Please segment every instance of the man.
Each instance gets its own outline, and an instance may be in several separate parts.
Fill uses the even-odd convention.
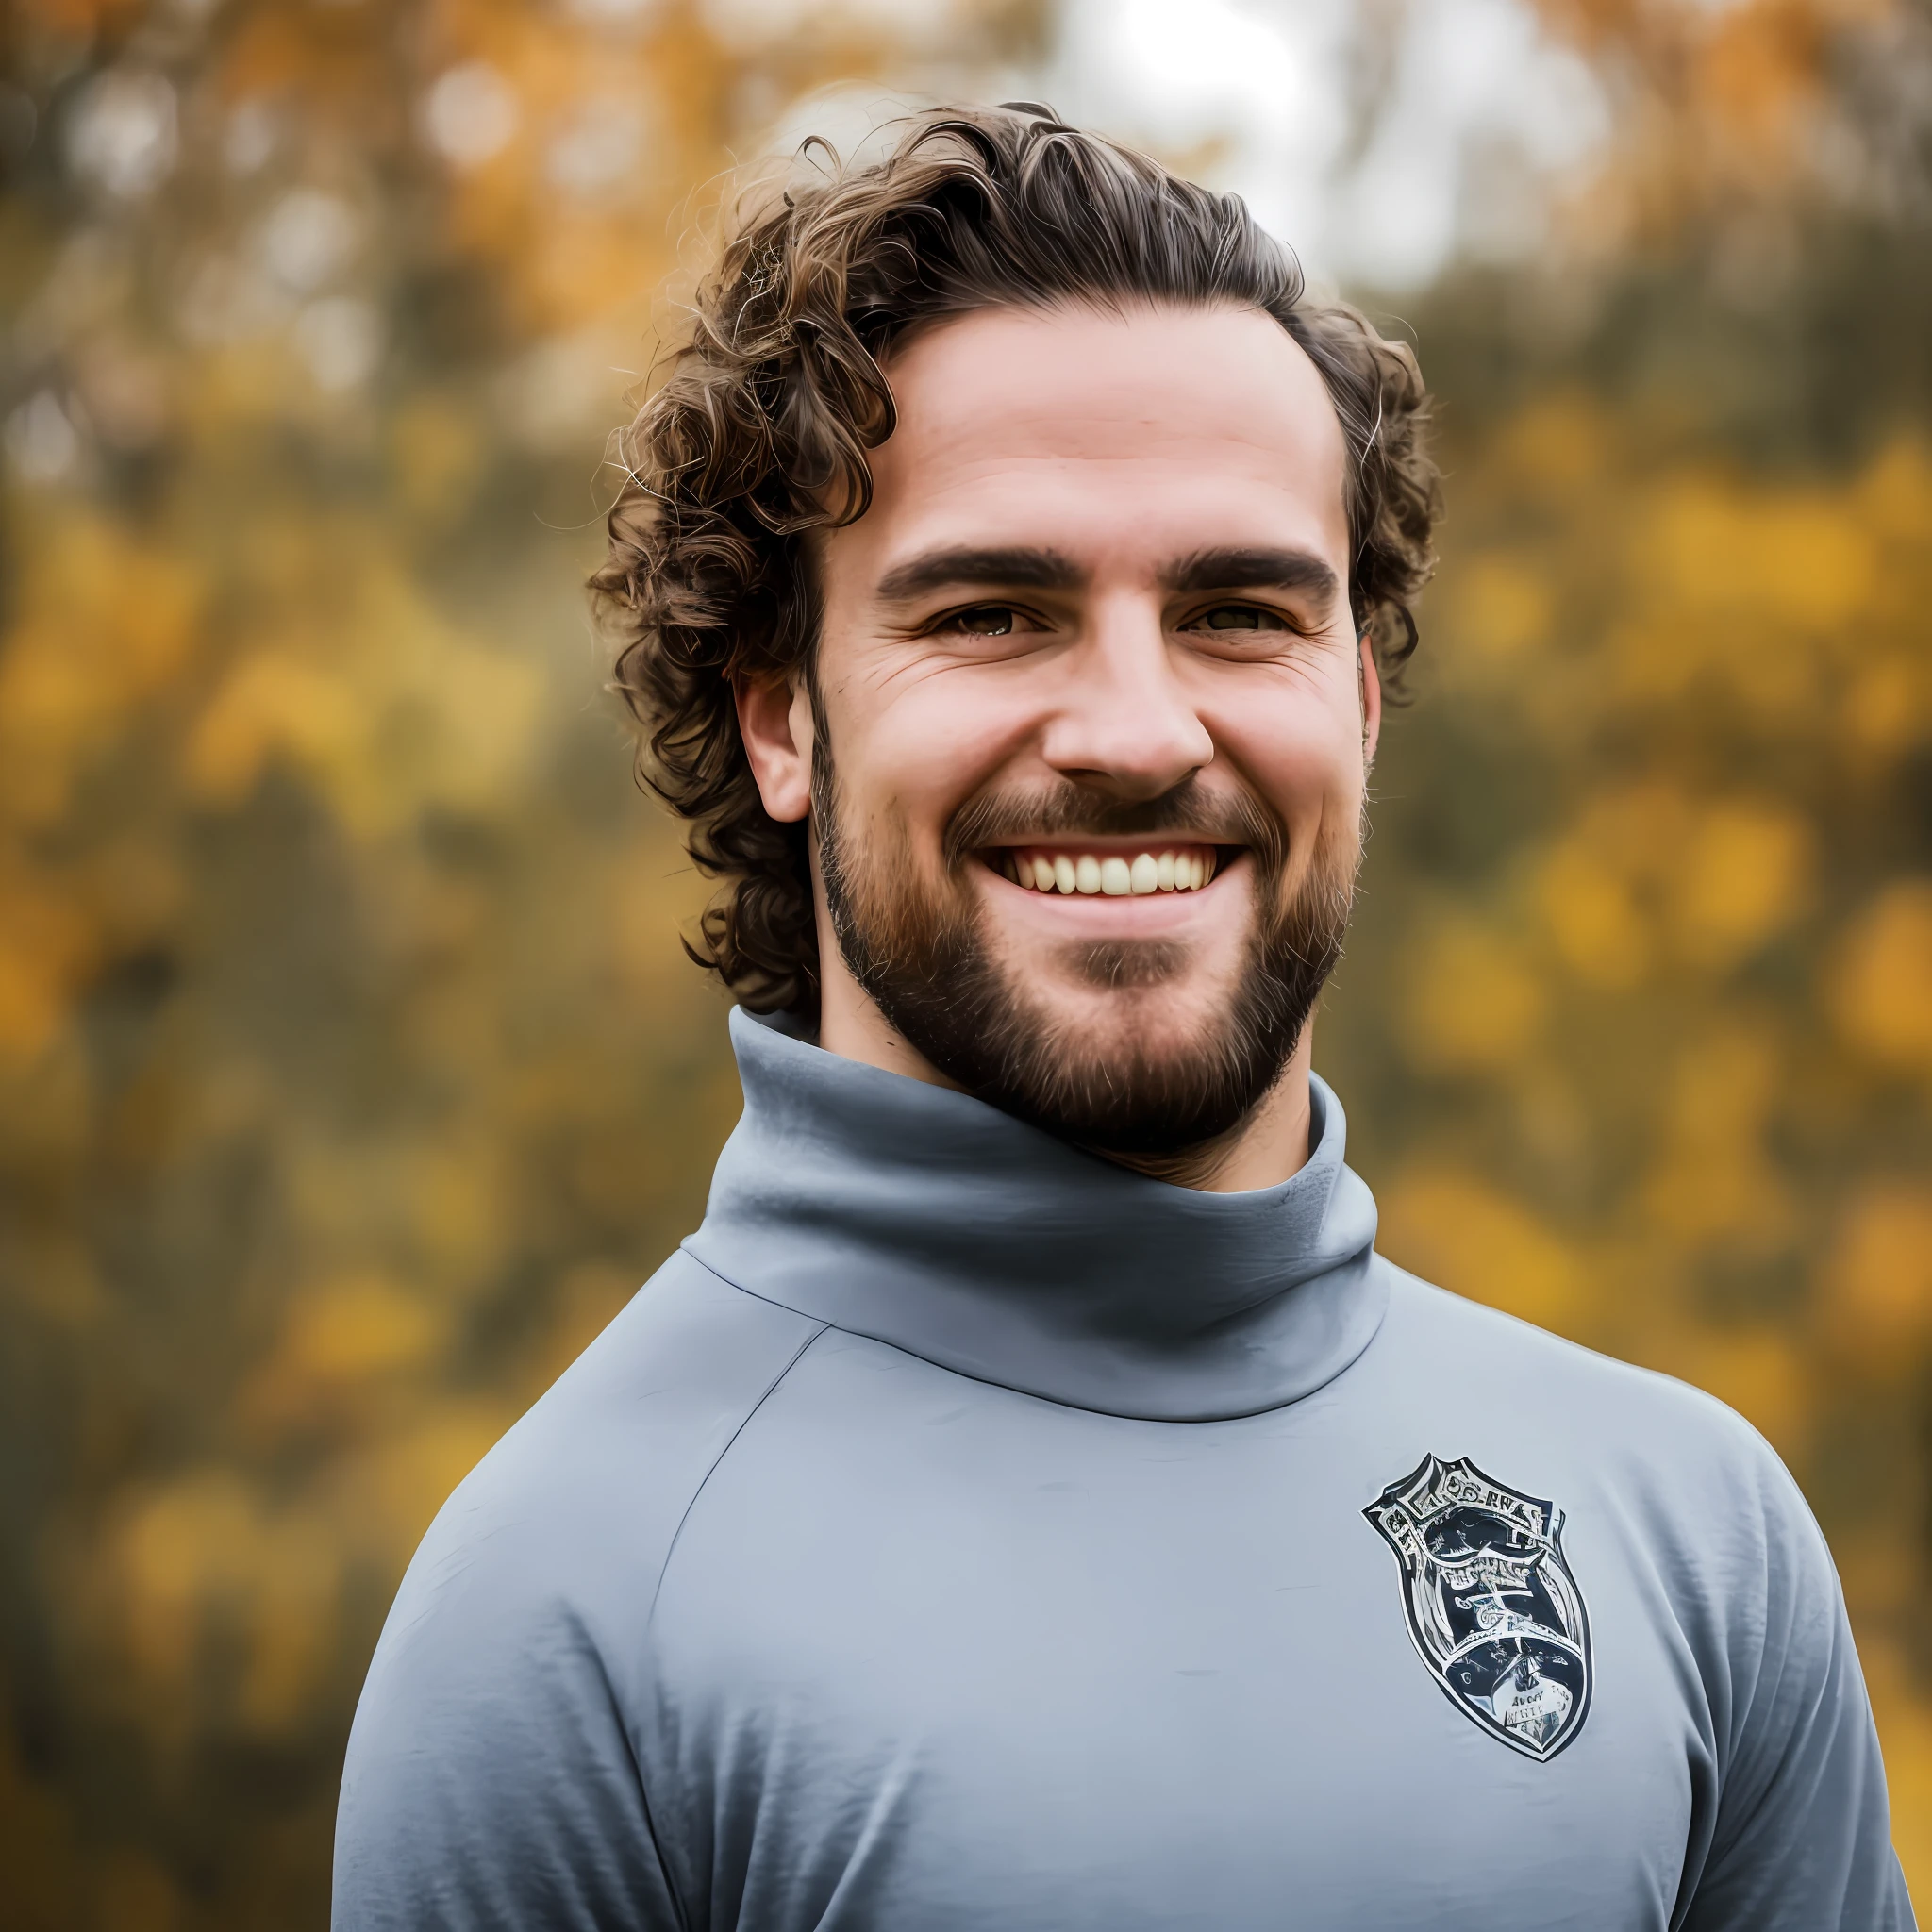
[[[1890,1928],[1909,1925],[1869,1709],[1828,1553],[1791,1482],[1764,1443],[1717,1403],[1419,1284],[1374,1254],[1374,1205],[1343,1162],[1342,1108],[1310,1069],[1309,1013],[1343,939],[1384,682],[1410,650],[1436,500],[1414,363],[1349,311],[1308,305],[1291,261],[1226,200],[1025,107],[923,117],[879,165],[825,173],[750,212],[700,296],[691,337],[630,433],[600,593],[655,782],[727,891],[705,923],[706,958],[741,997],[731,1024],[747,1099],[699,1231],[456,1493],[418,1553],[374,1661],[349,1751],[337,1854],[341,1927],[1145,1928]]]

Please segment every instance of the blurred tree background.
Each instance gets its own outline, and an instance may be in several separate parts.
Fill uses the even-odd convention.
[[[675,938],[704,898],[667,824],[637,796],[575,588],[599,548],[597,459],[725,165],[814,125],[791,104],[834,84],[1007,97],[1052,78],[1053,6],[657,0],[17,0],[0,19],[0,1855],[9,1927],[217,1928],[325,1923],[335,1781],[359,1677],[402,1565],[446,1491],[692,1225],[737,1101],[718,1001]],[[1541,0],[1541,28],[1589,65],[1609,133],[1534,249],[1458,256],[1423,290],[1367,304],[1415,336],[1441,401],[1452,513],[1414,705],[1388,734],[1361,922],[1320,1036],[1396,1257],[1462,1291],[1711,1389],[1763,1427],[1798,1474],[1833,1539],[1881,1718],[1907,1869],[1932,1896],[1932,18],[1922,0]],[[1406,9],[1359,0],[1370,51]]]

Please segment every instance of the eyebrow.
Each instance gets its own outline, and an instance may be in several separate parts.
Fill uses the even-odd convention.
[[[908,600],[951,586],[1074,591],[1086,583],[1086,574],[1063,555],[1051,549],[1024,546],[979,548],[970,546],[941,549],[916,556],[888,572],[878,582],[877,594],[888,601]]]
[[[1160,572],[1161,588],[1179,593],[1253,589],[1308,592],[1323,600],[1332,600],[1341,589],[1337,574],[1324,560],[1309,552],[1263,546],[1217,548],[1196,552]]]
[[[923,553],[894,567],[880,579],[876,592],[887,601],[906,601],[954,586],[1068,591],[1084,587],[1088,574],[1060,552],[1034,546],[956,547]],[[1333,599],[1341,590],[1337,574],[1324,559],[1307,551],[1264,546],[1235,546],[1198,551],[1163,569],[1158,579],[1161,589],[1182,594],[1220,590],[1257,589],[1308,592],[1324,601]]]

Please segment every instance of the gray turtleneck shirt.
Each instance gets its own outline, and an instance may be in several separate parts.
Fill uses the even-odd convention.
[[[1717,1402],[1419,1283],[1374,1254],[1374,1203],[1344,1163],[1342,1110],[1316,1080],[1312,1158],[1281,1187],[1225,1196],[1165,1185],[1091,1158],[967,1096],[852,1063],[741,1013],[732,1020],[746,1101],[699,1230],[455,1492],[411,1564],[372,1664],[349,1746],[338,1832],[337,1928],[841,1932],[1414,1931],[1888,1932],[1911,1925],[1867,1699],[1829,1554],[1793,1483],[1760,1438]]]

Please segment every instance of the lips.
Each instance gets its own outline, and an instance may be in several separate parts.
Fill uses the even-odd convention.
[[[1212,879],[1219,866],[1216,848],[1207,845],[1152,844],[1137,852],[1083,850],[1074,847],[1018,846],[987,853],[988,862],[1006,878],[1024,889],[1048,894],[1123,897],[1197,891]]]

